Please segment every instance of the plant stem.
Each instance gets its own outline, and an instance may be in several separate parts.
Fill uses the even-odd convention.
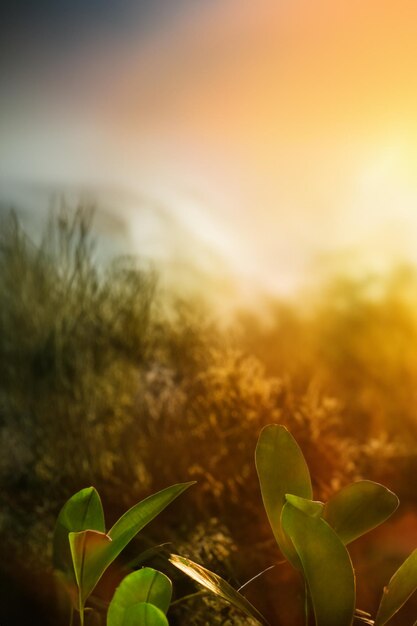
[[[73,626],[74,609],[71,603],[70,612],[70,617],[69,626]]]
[[[80,626],[84,626],[84,605],[83,605],[80,600],[79,608],[80,618]]]
[[[237,591],[240,592],[248,585],[261,576],[275,567],[275,563],[274,565],[268,567],[254,576],[245,583],[239,587]]]
[[[305,617],[305,622],[306,626],[310,625],[309,624],[309,592],[307,582],[306,580],[304,581],[305,585],[304,603]]]
[[[208,592],[205,590],[200,590],[202,591],[195,592],[182,597],[174,601],[170,604],[171,607],[175,605],[177,605],[190,599],[201,596],[206,594]]]

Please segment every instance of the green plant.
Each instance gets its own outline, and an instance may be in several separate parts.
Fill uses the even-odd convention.
[[[87,601],[105,571],[133,538],[140,531],[164,509],[193,483],[189,482],[174,485],[152,495],[130,508],[106,533],[104,515],[99,493],[92,487],[83,489],[72,496],[61,509],[56,523],[53,540],[53,564],[58,578],[67,592],[71,601],[71,622],[74,609],[79,612],[81,626],[84,626],[84,613]],[[171,584],[165,575],[150,568],[144,568],[127,576],[118,587],[110,604],[107,617],[107,626],[163,626],[168,623],[164,614],[169,606],[171,595]]]
[[[286,558],[301,574],[305,587],[305,618],[308,625],[311,608],[314,614],[316,626],[351,626],[354,620],[377,626],[385,625],[417,588],[417,550],[402,564],[385,588],[375,621],[369,613],[356,608],[356,583],[354,570],[346,545],[382,523],[397,509],[399,502],[397,496],[385,487],[372,481],[362,480],[344,487],[325,503],[313,500],[313,492],[309,470],[301,450],[295,440],[286,428],[280,425],[268,425],[261,431],[256,450],[255,459],[264,506],[274,535],[280,550]],[[243,596],[220,577],[188,559],[171,554],[170,562],[207,589],[226,600],[263,625],[269,623]]]
[[[110,603],[107,614],[107,626],[167,626],[168,622],[165,616],[170,604],[172,595],[172,583],[166,575],[154,569],[147,567],[131,573],[125,577],[117,588]]]

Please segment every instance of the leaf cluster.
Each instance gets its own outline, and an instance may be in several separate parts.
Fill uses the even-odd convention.
[[[309,470],[301,450],[293,437],[285,427],[278,425],[268,425],[261,432],[256,449],[256,464],[264,505],[271,528],[282,554],[299,571],[305,582],[305,604],[306,624],[309,624],[309,609],[313,610],[316,626],[352,626],[354,620],[377,626],[383,626],[394,616],[417,588],[417,549],[412,553],[394,574],[384,590],[375,621],[368,612],[356,608],[356,587],[355,572],[346,546],[353,541],[385,521],[397,509],[399,502],[397,496],[383,485],[365,480],[348,485],[335,494],[325,503],[313,500],[313,492]],[[249,602],[245,597],[216,574],[193,562],[177,555],[171,555],[170,562],[205,588],[229,602],[262,625],[269,624]]]
[[[55,526],[53,545],[53,558],[56,574],[68,593],[72,606],[79,613],[81,626],[84,626],[84,619],[86,603],[105,571],[132,539],[139,532],[193,483],[184,483],[174,485],[148,497],[131,508],[106,533],[103,508],[98,492],[92,487],[83,489],[72,496],[61,509]],[[116,590],[107,613],[107,626],[167,626],[168,622],[165,616],[170,604],[172,590],[171,581],[163,574],[150,568],[143,568],[126,576]]]

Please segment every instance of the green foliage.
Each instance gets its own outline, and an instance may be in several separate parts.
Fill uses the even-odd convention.
[[[121,259],[104,267],[96,262],[91,227],[92,213],[86,206],[73,211],[64,207],[51,218],[40,244],[36,245],[29,239],[14,216],[4,222],[0,234],[0,371],[2,408],[1,423],[9,438],[18,433],[22,460],[16,467],[7,464],[3,470],[11,482],[28,475],[32,491],[43,490],[42,485],[48,483],[48,492],[59,502],[66,493],[87,482],[115,484],[115,466],[114,447],[121,446],[125,428],[134,405],[132,390],[137,388],[138,366],[146,359],[149,343],[147,334],[155,290],[155,277],[151,271],[143,271],[133,259]],[[130,482],[139,482],[140,463],[129,478]]]
[[[285,556],[301,573],[305,582],[305,604],[306,624],[309,620],[309,606],[313,608],[316,626],[352,626],[354,619],[373,625],[370,614],[356,608],[356,586],[355,573],[350,556],[345,545],[382,523],[397,509],[398,501],[397,496],[381,485],[368,481],[360,481],[343,488],[325,504],[313,500],[309,470],[300,448],[286,428],[279,425],[268,425],[260,433],[255,456],[261,491],[268,518],[278,544]],[[233,605],[262,624],[267,624],[265,618],[237,591],[221,577],[188,559],[177,555],[171,555],[170,562],[205,588]],[[382,626],[397,612],[417,587],[417,552],[414,552],[396,572],[384,592],[376,620],[375,625]],[[292,489],[295,493],[287,493]]]
[[[69,532],[69,540],[74,569],[78,590],[78,609],[81,615],[83,615],[86,600],[92,592],[101,576],[104,572],[107,559],[108,550],[111,540],[107,534],[92,530],[86,530],[79,532]]]
[[[317,626],[350,626],[352,622],[355,608],[355,580],[352,564],[348,553],[339,537],[323,519],[314,515],[310,516],[287,502],[283,508],[281,524],[290,538],[302,564],[303,574],[307,583],[309,592],[314,611]]]
[[[137,533],[139,532],[174,500],[195,482],[189,482],[171,486],[157,493],[150,496],[127,511],[112,527],[107,533],[112,542],[109,544],[104,565],[105,569],[115,559]]]
[[[322,502],[316,501],[311,500],[290,494],[285,494],[285,501],[301,511],[312,517],[323,517],[324,504]]]
[[[99,494],[94,487],[88,487],[81,490],[72,496],[63,506],[58,516],[54,532],[53,541],[53,564],[55,569],[61,572],[69,585],[76,583],[69,540],[69,533],[74,532],[80,532],[86,530],[93,530],[105,533],[105,525],[104,514]]]
[[[398,508],[397,496],[381,485],[368,481],[354,483],[342,489],[325,504],[313,501],[308,469],[301,451],[288,431],[283,426],[273,425],[261,431],[256,450],[256,459],[261,489],[266,510],[272,527],[281,529],[281,533],[276,533],[277,542],[285,556],[298,568],[300,564],[306,583],[306,608],[311,600],[314,611],[317,626],[351,626],[355,612],[355,575],[349,555],[344,545],[350,542],[385,521]],[[287,545],[291,546],[300,561],[295,560]],[[271,510],[276,513],[271,524]],[[306,497],[302,490],[310,492],[310,497]],[[291,487],[283,495],[286,486]],[[281,513],[278,521],[277,514],[278,509]]]
[[[347,544],[384,522],[397,509],[399,502],[398,497],[384,486],[371,481],[363,480],[346,486],[330,498],[324,508],[323,517],[336,532],[342,541]]]
[[[172,590],[172,584],[169,578],[160,572],[148,567],[133,572],[125,577],[117,588],[108,609],[107,618],[107,626],[123,626],[126,619],[126,614],[130,608],[142,603],[147,603],[155,606],[165,615],[171,602]]]
[[[265,509],[274,535],[281,550],[294,565],[298,566],[299,560],[293,547],[286,536],[281,523],[281,515],[287,493],[310,499],[312,499],[312,488],[309,470],[303,455],[298,445],[286,428],[276,425],[269,425],[264,428],[259,437],[255,455],[256,465]]]
[[[85,603],[105,571],[134,537],[139,532],[174,500],[194,483],[189,482],[172,486],[150,496],[127,511],[106,534],[104,528],[104,516],[99,495],[93,487],[84,489],[72,496],[62,508],[57,521],[54,536],[54,564],[75,608],[79,611],[83,625]],[[114,624],[121,620],[120,613],[139,603],[151,603],[166,611],[168,607],[171,594],[170,584],[164,576],[153,570],[141,570],[125,580],[116,593],[112,610]],[[151,610],[141,607],[138,611],[144,624],[161,623],[160,618]],[[131,623],[136,610],[132,610],[129,617],[122,617],[127,623]],[[71,561],[68,558],[67,542],[69,544]],[[86,528],[90,523],[92,527]]]
[[[381,524],[397,509],[399,501],[396,495],[382,485],[369,481],[359,481],[343,488],[324,505],[309,498],[299,492],[309,490],[309,473],[301,451],[287,430],[283,426],[273,425],[267,427],[261,432],[256,451],[256,459],[261,489],[266,510],[278,543],[284,555],[298,568],[300,562],[306,585],[306,613],[310,601],[313,607],[317,626],[351,626],[354,616],[368,623],[373,623],[360,611],[355,611],[355,576],[351,560],[345,545]],[[400,609],[417,587],[416,551],[413,553],[394,575],[384,592],[375,624],[382,626]],[[288,546],[288,537],[299,561],[295,561]],[[284,486],[294,486],[293,492],[283,494]],[[281,518],[277,521],[277,511],[281,511]]]
[[[168,620],[163,612],[151,603],[141,602],[128,607],[126,610],[121,626],[168,626]]]

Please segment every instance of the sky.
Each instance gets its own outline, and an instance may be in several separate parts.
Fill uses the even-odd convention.
[[[21,198],[16,189],[28,189],[27,184],[60,189],[89,186],[97,190],[107,210],[123,214],[123,235],[130,250],[164,255],[167,263],[190,246],[182,262],[198,264],[199,253],[220,281],[222,272],[230,272],[244,288],[254,284],[275,293],[291,293],[304,282],[330,271],[386,271],[394,262],[417,261],[417,5],[413,0],[339,0],[259,0],[147,1],[53,3],[43,0],[27,10],[28,3],[16,3],[4,23],[2,65],[0,175],[5,197]]]

